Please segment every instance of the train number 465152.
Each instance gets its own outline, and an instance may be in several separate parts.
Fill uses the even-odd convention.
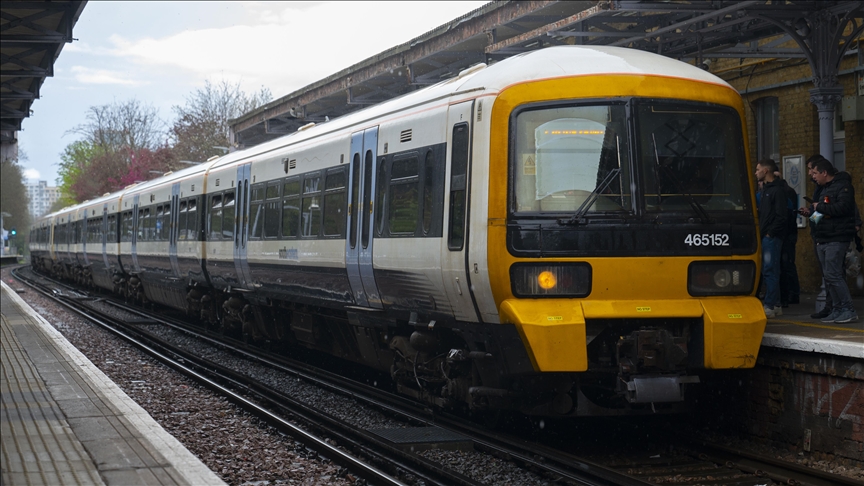
[[[683,242],[689,246],[729,246],[729,234],[688,234]]]

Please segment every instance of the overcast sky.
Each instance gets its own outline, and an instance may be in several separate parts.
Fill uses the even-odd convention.
[[[21,162],[27,179],[46,181],[55,186],[59,157],[65,146],[79,138],[68,130],[84,122],[87,108],[134,98],[155,107],[166,124],[173,118],[172,106],[184,104],[186,96],[206,82],[239,81],[243,90],[251,93],[266,86],[276,99],[389,48],[405,42],[487,3],[482,1],[460,2],[188,2],[114,2],[88,1],[73,31],[74,43],[66,44],[54,66],[54,77],[46,79],[19,136],[19,146],[28,159]]]

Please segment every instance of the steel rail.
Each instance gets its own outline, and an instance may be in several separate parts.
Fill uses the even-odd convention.
[[[356,399],[378,408],[393,416],[401,416],[407,420],[431,426],[443,427],[470,437],[477,449],[512,459],[536,470],[541,470],[579,484],[598,485],[646,486],[650,483],[596,463],[574,456],[565,454],[545,446],[495,434],[474,425],[457,416],[431,410],[412,401],[345,378],[325,370],[312,367],[300,362],[253,347],[254,352],[245,344],[223,336],[218,338],[202,333],[201,329],[182,322],[173,322],[164,316],[154,316],[124,304],[105,300],[119,308],[191,335],[210,344],[233,352],[252,360],[315,383],[318,386]],[[266,386],[259,385],[254,388],[270,393]],[[277,405],[280,399],[274,399]],[[378,441],[373,437],[368,440]]]
[[[101,319],[93,314],[102,314],[94,309],[82,305],[79,298],[60,295],[53,291],[47,290],[42,286],[13,271],[15,277],[44,295],[84,318],[94,323],[155,358],[164,364],[197,381],[206,387],[224,396],[241,408],[265,421],[336,463],[347,468],[372,484],[403,486],[407,484],[376,468],[318,438],[235,392],[221,385],[204,374],[197,371],[151,346],[143,340],[128,333],[109,323],[110,317],[104,315]]]
[[[758,473],[773,480],[787,484],[798,484],[816,486],[864,486],[864,482],[847,477],[814,469],[754,453],[746,452],[701,440],[694,442],[694,446],[703,450],[700,456],[719,464],[724,464],[751,473]]]

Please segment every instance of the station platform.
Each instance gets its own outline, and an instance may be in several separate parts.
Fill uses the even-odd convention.
[[[816,295],[801,294],[799,303],[782,309],[784,315],[768,320],[762,343],[763,347],[798,351],[864,360],[864,298],[853,296],[853,304],[859,316],[858,322],[842,324],[821,323],[819,319],[814,319],[809,316],[816,311]]]
[[[225,484],[222,480],[162,427],[3,282],[0,309],[2,316],[2,372],[0,376],[0,425],[2,441],[2,485],[200,485]]]

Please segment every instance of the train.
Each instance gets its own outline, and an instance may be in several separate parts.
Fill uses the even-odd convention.
[[[489,65],[477,64],[437,84],[289,134],[46,215],[34,222],[29,246],[34,269],[133,300],[180,310],[202,326],[272,348],[305,349],[391,375],[395,390],[430,406],[472,412],[511,411],[533,416],[566,417],[677,412],[687,409],[686,390],[698,385],[703,371],[754,367],[767,319],[756,295],[761,253],[743,102],[735,88],[700,68],[658,55],[626,48],[561,46],[532,51]]]

